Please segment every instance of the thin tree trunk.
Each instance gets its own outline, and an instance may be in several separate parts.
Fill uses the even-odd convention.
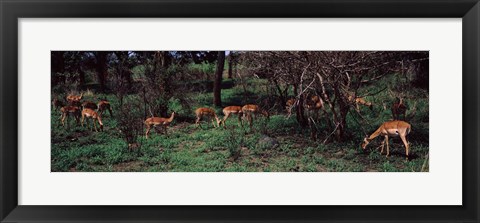
[[[225,55],[225,51],[220,51],[218,52],[217,65],[215,77],[213,93],[214,93],[214,100],[213,102],[215,106],[220,106],[222,105],[221,100],[221,88],[222,76],[224,68]]]
[[[79,68],[78,72],[79,74],[79,79],[80,85],[82,89],[84,88],[86,83],[85,82],[85,71],[84,73],[83,69]]]
[[[228,62],[228,78],[231,79],[233,75],[232,74],[233,68],[233,64],[232,60],[233,60],[232,52],[230,52]]]

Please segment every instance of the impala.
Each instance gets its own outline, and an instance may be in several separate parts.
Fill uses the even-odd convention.
[[[221,122],[222,122],[218,117],[213,109],[209,108],[199,108],[195,110],[196,117],[196,121],[195,123],[197,128],[200,126],[199,121],[204,117],[209,117],[215,129],[216,126],[215,125],[214,119],[215,119],[217,124],[219,127]]]
[[[306,108],[310,110],[317,110],[322,109],[324,104],[322,99],[319,96],[315,95],[311,97],[310,96],[308,100],[306,100]]]
[[[250,104],[246,104],[248,105],[244,105],[242,108],[243,117],[247,119],[249,121],[250,125],[251,128],[253,124],[253,120],[252,117],[254,114],[255,118],[260,114],[264,116],[269,120],[269,113],[265,110],[261,109],[258,105]]]
[[[113,117],[113,114],[110,103],[109,102],[105,100],[100,100],[102,101],[99,101],[97,105],[98,105],[98,107],[97,111],[102,115],[105,110],[108,110],[110,114],[111,117]]]
[[[59,109],[60,109],[65,106],[65,103],[59,99],[55,98],[52,100],[52,104],[53,106],[55,111]]]
[[[308,110],[317,112],[317,114],[320,109],[323,109],[324,104],[322,99],[319,96],[315,95],[313,96],[307,97],[307,99],[305,101],[305,108]],[[290,117],[293,109],[293,107],[297,101],[295,100],[297,99],[288,99],[286,103],[286,109],[288,113],[288,117]]]
[[[98,107],[96,106],[98,105],[90,101],[86,101],[82,103],[82,109],[88,108],[93,110],[97,110]]]
[[[238,120],[241,126],[243,126],[241,119],[243,113],[242,111],[242,107],[240,106],[228,106],[223,109],[224,118],[222,121],[224,128],[226,128],[226,121],[230,116],[232,114],[237,114],[238,118]]]
[[[296,99],[289,99],[288,101],[287,99],[286,106],[286,110],[288,114],[287,118],[288,117],[290,117],[294,106],[296,101]]]
[[[81,95],[77,95],[71,94],[66,97],[66,98],[69,103],[75,102],[79,102],[82,98],[83,97],[83,93],[79,94]]]
[[[400,120],[400,115],[404,114],[403,115],[403,120],[407,119],[406,118],[407,105],[406,107],[405,103],[404,105],[403,98],[399,98],[397,102],[394,102],[391,109],[394,121],[395,120]]]
[[[388,144],[389,137],[400,137],[405,147],[407,160],[409,155],[409,146],[406,137],[411,131],[411,126],[409,123],[402,121],[395,120],[393,121],[388,121],[384,123],[372,134],[368,137],[365,137],[361,146],[365,151],[366,146],[375,138],[379,136],[384,136],[384,140],[381,146],[381,154],[383,154],[384,145],[387,144],[387,150],[386,157],[390,156],[389,155],[389,142]]]
[[[318,95],[308,96],[305,102],[305,106],[306,110],[308,124],[311,131],[310,130],[312,140],[316,141],[317,139],[317,124],[314,122],[318,121],[319,115],[320,110],[323,110],[325,113],[324,106],[324,102]]]
[[[65,120],[66,118],[67,120],[67,125],[68,123],[68,118],[69,116],[73,116],[78,124],[79,123],[80,115],[80,108],[75,106],[65,106],[60,109],[61,113],[62,113],[60,118],[61,120],[62,126],[65,126]]]
[[[92,119],[93,125],[96,131],[98,132],[96,124],[97,121],[99,124],[100,131],[103,131],[103,124],[100,115],[95,111],[91,109],[87,108],[86,108],[82,110],[82,119],[81,121],[82,127],[86,117],[87,119],[87,123],[89,118]],[[88,126],[88,123],[87,124]]]
[[[367,101],[362,97],[356,97],[354,98],[351,94],[348,98],[349,101],[355,104],[356,110],[359,111],[360,109],[359,105],[362,105],[368,107],[372,110],[373,109],[373,105],[372,103]]]
[[[167,134],[167,126],[173,121],[175,114],[175,112],[172,112],[171,116],[169,118],[159,117],[155,117],[147,118],[144,122],[144,123],[146,126],[146,131],[145,135],[146,139],[148,139],[148,135],[152,127],[160,126],[164,128],[165,134]]]

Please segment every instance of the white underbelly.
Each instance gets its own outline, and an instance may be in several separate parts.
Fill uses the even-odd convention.
[[[385,131],[387,131],[388,136],[392,137],[399,136],[399,134],[398,129],[390,129]]]

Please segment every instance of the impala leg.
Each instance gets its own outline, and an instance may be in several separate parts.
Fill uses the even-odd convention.
[[[389,148],[388,135],[386,135],[385,138],[387,148],[387,152],[386,157],[390,156],[389,155]]]
[[[150,125],[147,125],[145,136],[147,140],[148,139],[148,135],[150,130]]]
[[[400,137],[402,140],[404,144],[406,151],[406,157],[408,160],[409,156],[409,146],[407,141],[405,135],[400,135]]]
[[[215,121],[215,119],[212,115],[211,120],[212,124],[214,128],[216,128]]]
[[[61,122],[62,126],[64,126],[64,122],[65,118],[63,113],[61,116]]]
[[[250,112],[247,116],[247,119],[250,125],[250,128],[252,131],[253,127],[253,116]]]
[[[93,125],[96,132],[98,132],[95,119],[92,119]]]
[[[113,113],[111,108],[108,109],[111,117],[113,117]]]
[[[250,118],[250,115],[252,115],[248,112],[247,112],[243,114],[242,118],[242,122],[249,122]]]
[[[226,128],[226,120],[229,118],[230,114],[231,113],[227,113],[224,118],[223,121],[223,125],[225,130]]]
[[[386,139],[385,137],[384,140],[382,142],[381,147],[381,151],[380,152],[382,156],[383,154],[384,148]]]
[[[200,117],[198,115],[195,122],[196,126],[197,129],[199,126]]]

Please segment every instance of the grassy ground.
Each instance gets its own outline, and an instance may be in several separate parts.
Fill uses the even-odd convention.
[[[388,159],[376,150],[383,139],[375,139],[364,152],[359,146],[365,134],[370,134],[382,123],[390,119],[391,115],[390,111],[391,97],[386,91],[366,98],[374,103],[374,109],[361,108],[360,114],[352,112],[348,119],[349,142],[323,144],[322,140],[328,137],[329,132],[320,132],[318,141],[311,141],[308,137],[308,130],[300,128],[294,117],[286,119],[284,111],[276,110],[267,124],[262,118],[255,124],[253,130],[248,127],[241,127],[236,117],[231,117],[227,122],[227,129],[215,128],[208,122],[203,122],[201,128],[196,128],[193,122],[194,116],[192,108],[212,104],[211,92],[202,93],[194,92],[191,96],[198,103],[188,108],[184,107],[176,100],[171,100],[170,105],[178,114],[168,130],[168,135],[153,131],[147,141],[143,136],[138,142],[139,149],[128,151],[128,145],[121,137],[115,117],[103,116],[105,128],[103,132],[95,132],[70,120],[69,127],[62,127],[58,118],[61,114],[57,111],[52,111],[51,121],[52,127],[52,171],[93,171],[196,172],[217,172],[221,171],[242,172],[270,171],[275,172],[310,171],[338,171],[347,172],[370,171],[407,171],[411,172],[428,171],[428,92],[421,90],[411,92],[406,98],[410,108],[407,114],[413,114],[408,118],[412,126],[412,132],[408,137],[413,155],[410,161],[404,159],[405,150],[400,139],[390,139],[391,155]],[[244,89],[237,85],[222,91],[222,98],[225,106],[255,102],[259,98],[251,97],[246,102]],[[95,95],[95,97],[106,98],[111,101],[115,112],[118,102],[113,95]],[[246,92],[250,95],[261,97],[261,89],[256,92]],[[217,114],[221,114],[221,108],[217,108]],[[86,100],[95,98],[87,95]],[[323,123],[318,127],[322,129]]]

